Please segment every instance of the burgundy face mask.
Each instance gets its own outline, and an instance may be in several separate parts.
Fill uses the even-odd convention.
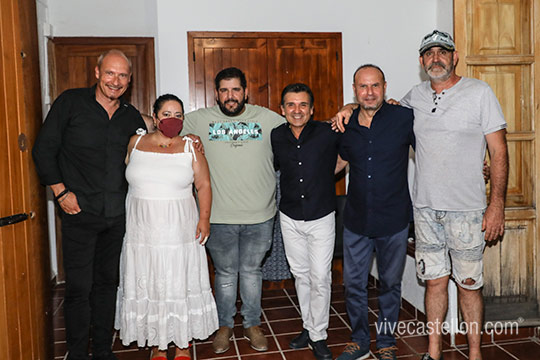
[[[158,129],[166,136],[170,138],[172,138],[178,135],[182,129],[183,127],[183,120],[178,118],[172,117],[169,118],[161,119],[158,125]]]

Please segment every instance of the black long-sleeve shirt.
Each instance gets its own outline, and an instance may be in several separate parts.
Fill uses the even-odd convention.
[[[77,196],[79,205],[83,211],[107,217],[122,215],[125,211],[125,198],[127,190],[127,183],[124,176],[126,151],[130,138],[138,128],[147,129],[139,112],[131,105],[121,100],[118,108],[110,120],[106,111],[95,99],[95,86],[89,88],[71,89],[64,92],[55,100],[37,137],[32,153],[38,174],[43,185],[62,183]]]
[[[275,166],[281,170],[280,180],[281,198],[279,207],[282,212],[293,219],[306,221],[319,219],[327,215],[336,209],[335,179],[334,174],[338,152],[340,135],[331,130],[330,125],[326,123],[310,120],[302,131],[298,139],[294,136],[287,123],[275,128],[271,134],[271,140],[274,156]]]

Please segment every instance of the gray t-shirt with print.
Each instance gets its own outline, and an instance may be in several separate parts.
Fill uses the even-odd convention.
[[[276,177],[273,164],[273,156],[270,140],[270,136],[272,129],[282,124],[286,120],[276,113],[263,107],[246,104],[246,108],[242,114],[233,117],[224,115],[218,106],[199,110],[191,112],[186,115],[182,135],[191,133],[199,136],[203,143],[207,160],[209,165],[212,190],[212,202],[211,223],[232,224],[254,224],[263,222],[273,217],[276,212],[275,194],[276,190]]]
[[[414,131],[416,139],[415,168],[415,178],[412,196],[414,206],[418,208],[426,207],[437,210],[458,211],[482,210],[486,207],[485,185],[482,172],[486,148],[486,135],[507,127],[499,102],[489,85],[480,80],[463,77],[453,86],[437,95],[428,81],[422,82],[411,89],[401,101],[401,104],[414,109]]]

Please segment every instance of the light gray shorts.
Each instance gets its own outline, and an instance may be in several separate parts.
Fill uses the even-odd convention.
[[[428,208],[418,208],[414,207],[414,221],[416,237],[415,252],[417,275],[421,280],[431,280],[440,278],[451,274],[455,281],[460,287],[471,290],[478,289],[483,286],[483,263],[482,258],[485,245],[484,234],[481,230],[484,210],[472,211],[441,211]],[[470,286],[463,282],[469,278],[475,282]]]

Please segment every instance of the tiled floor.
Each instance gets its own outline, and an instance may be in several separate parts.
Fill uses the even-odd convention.
[[[263,292],[263,312],[262,327],[268,339],[269,350],[263,354],[251,349],[242,335],[241,318],[237,317],[234,331],[235,335],[231,348],[224,354],[217,355],[212,352],[210,340],[193,342],[193,359],[219,359],[223,360],[242,359],[262,360],[279,359],[315,359],[309,349],[291,350],[288,346],[289,341],[302,330],[297,300],[294,289],[268,290]],[[539,328],[520,328],[518,334],[493,336],[483,335],[483,354],[485,360],[519,359],[524,360],[540,359]],[[420,359],[421,355],[427,348],[427,336],[415,334],[415,330],[425,317],[408,304],[403,303],[399,321],[410,331],[399,336],[397,344],[399,349],[397,354],[399,359]],[[342,286],[333,286],[332,302],[328,335],[328,344],[335,358],[339,355],[350,338],[350,329],[344,303],[344,291]],[[62,307],[63,287],[59,286],[54,289],[53,302],[55,307],[54,318],[55,359],[66,359],[66,354],[64,323]],[[123,347],[116,337],[114,345],[114,351],[120,360],[148,360],[150,350],[137,348],[133,343],[130,347]],[[444,360],[467,359],[467,349],[463,338],[457,337],[455,346],[450,346],[448,337],[444,340]],[[378,313],[375,287],[371,286],[369,294],[370,321],[375,321]],[[374,359],[375,342],[372,341],[370,359]],[[175,350],[171,348],[169,352],[170,360]],[[376,329],[372,324],[372,340]]]

